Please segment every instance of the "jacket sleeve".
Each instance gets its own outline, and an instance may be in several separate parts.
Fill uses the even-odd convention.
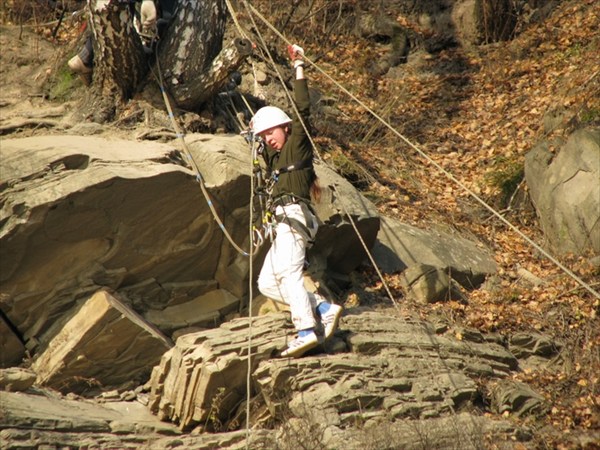
[[[310,103],[307,79],[300,79],[294,81],[294,86],[295,102],[299,113],[307,127],[310,116]],[[294,116],[292,130],[292,135],[301,136],[306,137],[306,133],[298,117]]]

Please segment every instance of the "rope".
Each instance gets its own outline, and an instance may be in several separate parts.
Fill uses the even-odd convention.
[[[247,349],[248,359],[247,363],[246,386],[246,449],[249,449],[250,437],[250,410],[251,388],[251,384],[252,366],[251,362],[252,348],[252,332],[253,318],[252,314],[253,288],[253,266],[254,246],[252,241],[254,220],[252,203],[254,196],[254,177],[251,177],[249,224],[249,245],[250,251],[249,276],[248,283],[249,287],[248,314],[248,344]],[[251,159],[251,174],[254,168],[252,158]]]
[[[359,239],[360,242],[368,256],[380,279],[389,297],[394,305],[398,308],[398,305],[392,294],[390,289],[383,276],[370,251],[358,229],[353,218],[352,218],[347,209],[344,202],[342,200],[342,196],[338,195],[338,200],[340,203],[344,212],[349,219],[350,222]],[[334,184],[329,186],[331,190],[339,194],[339,192]]]
[[[548,258],[583,287],[600,299],[599,294],[583,281],[523,233],[456,178],[433,160],[366,105],[338,83],[309,59],[305,58],[308,62],[382,123],[395,134],[443,173],[448,178],[459,186],[514,231],[518,233],[522,238]],[[390,298],[396,307],[398,306],[391,292],[352,218],[348,212],[344,204],[340,199],[341,204],[353,227],[359,239],[377,272]],[[253,15],[249,14],[255,29],[263,46],[292,105],[297,116],[300,116],[271,55],[254,20]],[[292,44],[280,33],[254,8],[244,0],[244,4],[248,10],[252,10],[267,26],[289,45]],[[249,423],[250,373],[248,373],[247,386],[247,393],[248,401],[246,417],[246,448],[249,449]],[[301,123],[310,139],[318,158],[322,160],[316,149],[304,122],[300,119]],[[237,26],[241,29],[236,19],[235,12],[227,0],[226,0],[232,16]],[[448,407],[455,418],[456,414],[453,404],[447,403]],[[434,383],[435,379],[432,365],[428,364]],[[417,347],[420,353],[424,353],[421,347],[417,342]],[[332,191],[337,192],[335,186],[331,186]],[[248,372],[251,370],[249,359]],[[438,357],[443,361],[442,355]],[[435,344],[433,337],[431,341]]]
[[[300,121],[315,150],[318,159],[327,165],[322,159],[316,150],[316,147],[310,133],[302,119],[289,92],[286,87],[274,61],[251,14],[249,14],[253,24],[273,66],[284,89],[294,108],[294,110]],[[354,221],[346,208],[339,195],[340,203],[351,223],[353,228],[377,272],[387,292],[395,307],[400,309],[382,275]],[[249,410],[250,388],[250,375],[251,367],[249,358],[248,363],[247,390],[246,435],[246,449],[249,450]],[[456,420],[456,411],[454,407],[450,402],[445,402],[452,414],[453,419],[458,427]],[[426,364],[433,382],[437,384],[434,371],[431,363]],[[425,330],[432,341],[433,347],[437,348],[435,341],[435,337],[431,336],[429,331],[425,326]],[[417,341],[416,345],[420,354],[424,354],[423,349]],[[472,438],[469,434],[468,438],[475,448],[476,446]],[[230,14],[235,18],[235,11],[230,7]],[[444,360],[438,352],[439,360],[444,364]],[[336,186],[331,186],[331,189],[337,192]],[[275,30],[288,44],[290,43]],[[244,0],[244,3],[248,9],[248,2]],[[264,22],[268,23],[265,19],[260,16]]]
[[[370,108],[363,102],[335,80],[315,63],[305,56],[305,60],[341,90],[389,129],[392,132],[424,158],[449,179],[467,193],[508,227],[534,248],[541,253],[571,278],[597,298],[600,299],[600,293],[594,289],[588,284],[520,230],[459,180],[399,132],[388,122]],[[253,13],[278,36],[289,45],[292,44],[251,5],[249,5]],[[244,0],[244,4],[248,5],[247,1]]]
[[[196,174],[196,179],[201,189],[203,195],[215,220],[221,229],[223,233],[234,249],[244,256],[249,256],[249,254],[238,246],[227,231],[215,208],[208,192],[206,188],[204,179],[197,164],[194,159],[184,137],[184,134],[177,123],[175,119],[171,105],[166,92],[158,55],[156,55],[156,60],[158,76],[152,71],[161,91],[162,96],[167,109],[169,118],[171,122],[177,137],[180,139],[185,155]]]
[[[295,114],[298,118],[306,134],[310,141],[318,160],[324,161],[319,153],[316,145],[307,126],[303,120],[292,96],[289,90],[286,86],[283,77],[278,69],[273,57],[268,48],[261,34],[258,30],[258,27],[253,16],[252,11],[257,11],[250,5],[249,7],[247,0],[243,1],[247,9],[254,28],[257,30],[257,33],[263,49],[264,49],[275,72],[279,80]],[[287,39],[283,38],[285,42],[291,45]],[[261,18],[263,21],[267,19]]]

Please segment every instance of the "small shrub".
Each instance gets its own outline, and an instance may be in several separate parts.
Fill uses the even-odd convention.
[[[509,203],[515,192],[518,188],[524,177],[524,164],[521,162],[504,158],[500,158],[495,162],[496,170],[490,173],[486,177],[488,183],[500,191],[501,195],[499,202],[501,206],[506,207]]]
[[[71,72],[66,65],[62,65],[57,72],[48,82],[48,99],[56,101],[63,101],[68,100],[71,96],[78,83],[78,77]]]

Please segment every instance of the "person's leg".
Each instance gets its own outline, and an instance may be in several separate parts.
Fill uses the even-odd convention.
[[[258,288],[262,294],[274,300],[284,302],[290,306],[292,321],[297,330],[302,330],[314,328],[316,324],[314,313],[316,306],[311,304],[311,300],[304,286],[303,276],[304,250],[305,244],[303,239],[286,224],[279,224],[277,228],[277,235],[266,257],[258,279]]]
[[[83,47],[82,48],[79,53],[79,56],[82,60],[83,64],[91,70],[93,66],[94,57],[93,42],[91,32],[87,37]]]
[[[318,344],[318,338],[315,332],[316,321],[314,313],[316,309],[316,304],[310,302],[315,299],[309,295],[304,286],[303,272],[306,244],[306,239],[285,223],[280,223],[277,227],[276,237],[267,255],[258,281],[260,291],[271,298],[287,303],[290,307],[293,323],[298,332],[298,337],[290,343],[286,350],[282,352],[282,356],[298,357]],[[296,205],[286,207],[285,213],[296,218],[299,210]]]
[[[78,74],[84,83],[84,84],[88,85],[92,82],[93,58],[93,43],[91,33],[89,33],[83,46],[77,55],[73,56],[68,62],[68,67],[74,72]]]

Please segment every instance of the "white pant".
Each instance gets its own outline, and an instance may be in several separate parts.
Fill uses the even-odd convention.
[[[258,288],[262,294],[274,300],[284,302],[290,306],[292,320],[297,331],[316,327],[315,311],[318,303],[324,301],[318,294],[308,293],[304,286],[303,277],[303,269],[307,242],[304,237],[285,223],[277,223],[276,236],[266,257],[258,279]],[[306,219],[299,204],[291,204],[283,207],[278,206],[275,212],[276,216],[282,214],[290,218],[296,219],[306,225]],[[315,236],[318,227],[317,222],[313,217],[314,228],[310,229],[311,237]]]

